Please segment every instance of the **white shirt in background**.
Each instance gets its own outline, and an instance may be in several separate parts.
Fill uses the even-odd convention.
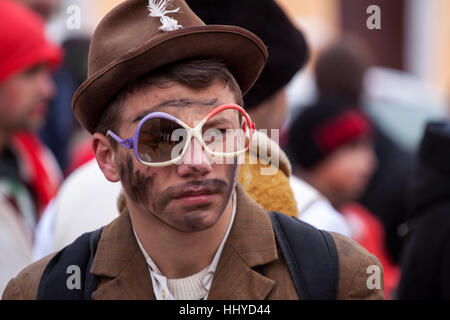
[[[290,178],[290,184],[297,202],[298,208],[298,215],[299,219],[312,225],[319,229],[339,233],[349,237],[351,236],[350,228],[344,217],[336,210],[332,206],[327,199],[320,194],[319,191],[307,183],[295,176],[291,175]]]

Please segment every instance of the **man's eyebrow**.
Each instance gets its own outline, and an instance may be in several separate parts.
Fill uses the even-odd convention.
[[[164,101],[148,109],[141,112],[134,118],[132,122],[138,122],[148,114],[152,112],[163,111],[161,110],[167,107],[186,107],[192,105],[213,106],[217,105],[218,100],[219,99],[215,98],[210,100],[202,100],[180,99],[173,99]]]
[[[217,98],[213,98],[215,99],[207,100],[202,100],[182,99],[177,99],[167,100],[162,102],[154,107],[153,109],[165,107],[185,107],[191,105],[197,105],[212,106],[216,104],[218,100]]]

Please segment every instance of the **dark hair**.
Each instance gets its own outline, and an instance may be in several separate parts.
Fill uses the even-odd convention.
[[[370,65],[371,58],[369,52],[365,49],[363,41],[359,41],[355,38],[350,38],[335,44],[327,48],[318,58],[315,67],[315,71],[316,83],[320,96],[324,99],[336,100],[343,101],[347,103],[359,103],[363,90],[363,78],[365,73]]]
[[[166,87],[171,83],[178,83],[194,89],[201,89],[206,88],[219,81],[223,82],[232,92],[235,97],[236,103],[242,106],[243,102],[241,89],[233,76],[227,68],[224,63],[216,59],[190,59],[176,62],[162,67],[148,73],[138,78],[131,82],[118,93],[103,112],[96,127],[95,132],[99,132],[105,135],[107,130],[116,130],[120,122],[120,109],[127,95],[138,89],[152,85],[162,88]]]

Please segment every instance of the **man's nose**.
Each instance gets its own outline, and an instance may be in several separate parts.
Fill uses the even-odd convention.
[[[185,154],[178,165],[177,169],[180,176],[199,175],[203,175],[209,173],[211,170],[211,162],[209,156],[203,148],[201,144],[196,138],[192,138],[192,139]]]

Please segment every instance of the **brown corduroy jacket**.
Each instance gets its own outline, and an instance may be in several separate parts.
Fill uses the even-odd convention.
[[[278,250],[270,219],[265,210],[250,198],[238,184],[237,189],[237,208],[235,220],[219,261],[209,294],[208,299],[298,299],[291,277],[281,254]],[[96,291],[92,295],[93,299],[155,299],[148,269],[143,255],[136,241],[128,212],[123,213],[103,230],[91,271],[100,278]],[[377,258],[369,253],[355,242],[337,233],[332,233],[339,254],[339,272],[338,299],[383,299],[382,267]],[[36,299],[39,282],[44,269],[51,258],[53,254],[28,266],[9,282],[2,299]],[[381,287],[377,289],[370,289],[367,284],[370,274],[367,270],[370,265],[377,265],[381,271]],[[260,266],[264,266],[264,275],[256,271]]]

